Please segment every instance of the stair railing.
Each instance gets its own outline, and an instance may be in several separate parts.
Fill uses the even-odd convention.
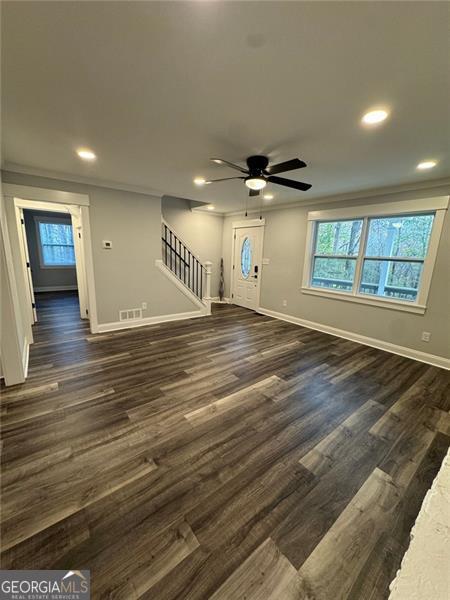
[[[185,244],[171,229],[165,221],[162,221],[162,258],[164,263],[177,278],[196,296],[201,300],[210,300],[210,287],[211,263],[202,264]]]

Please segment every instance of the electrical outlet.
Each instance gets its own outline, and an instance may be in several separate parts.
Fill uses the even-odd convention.
[[[147,302],[142,302],[142,309],[145,310],[147,309]]]
[[[282,304],[285,308],[287,305],[287,301],[285,298],[282,303]]]
[[[429,342],[431,338],[431,333],[423,330],[421,338],[423,342]]]

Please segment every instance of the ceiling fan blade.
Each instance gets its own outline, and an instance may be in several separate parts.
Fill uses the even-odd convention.
[[[312,186],[309,184],[288,179],[275,176],[269,176],[268,179],[269,182],[284,186],[303,191],[309,190]]]
[[[248,170],[247,170],[240,166],[223,159],[217,158],[211,158],[210,160],[218,164],[224,164],[229,166],[232,168],[239,170],[240,172],[248,174]]]
[[[243,177],[237,176],[239,177],[233,177],[223,178],[211,180],[207,180],[203,183],[207,184],[224,181],[229,180],[235,180],[237,179],[242,180],[247,178]]]
[[[250,189],[249,192],[249,196],[251,197],[255,196],[259,196],[260,192],[260,190],[256,190]]]
[[[268,174],[272,175],[289,171],[305,167],[307,166],[305,162],[297,158],[270,166],[265,170]]]

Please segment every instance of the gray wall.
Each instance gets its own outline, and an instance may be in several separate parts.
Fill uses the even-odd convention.
[[[40,262],[39,256],[38,237],[35,218],[40,216],[47,217],[52,216],[63,220],[69,225],[71,225],[71,216],[65,213],[51,213],[43,211],[24,210],[24,217],[32,276],[34,290],[41,288],[77,288],[76,270],[75,266],[71,267],[58,268],[54,267],[50,268],[42,268]]]
[[[368,199],[362,201],[331,203],[309,207],[296,207],[264,212],[266,221],[263,256],[270,259],[269,265],[263,266],[261,285],[261,307],[376,339],[443,357],[450,358],[450,245],[449,218],[447,213],[431,286],[426,313],[422,315],[304,294],[301,291],[307,224],[307,210],[317,210],[369,203],[375,201]],[[223,243],[226,271],[230,273],[232,222],[243,217],[227,217],[224,222]],[[431,332],[431,341],[427,343],[421,341],[422,330]],[[230,296],[230,280],[227,276],[226,295]],[[283,306],[283,300],[287,300],[287,306]]]
[[[159,198],[147,195],[47,178],[8,172],[3,172],[3,182],[87,194],[90,199],[90,219],[98,320],[100,324],[118,321],[120,309],[138,308],[144,301],[148,303],[148,309],[142,313],[144,317],[157,316],[192,311],[198,308],[185,296],[155,267],[155,259],[161,259],[161,202]],[[14,206],[6,206],[9,230],[14,232]],[[111,250],[103,250],[101,240],[112,240],[113,246]]]
[[[195,253],[200,262],[212,261],[211,290],[212,297],[218,297],[220,260],[222,253],[222,239],[223,217],[211,214],[192,211],[188,200],[164,196],[162,200],[162,213],[164,218],[173,230]]]
[[[450,298],[449,281],[449,220],[447,215],[431,286],[427,311],[421,315],[302,294],[300,290],[305,246],[307,211],[405,199],[443,195],[444,191],[435,189],[430,192],[425,191],[387,196],[382,199],[363,198],[352,201],[328,202],[312,207],[301,206],[265,212],[266,226],[263,255],[270,259],[270,264],[263,267],[261,298],[262,307],[373,338],[444,357],[449,357],[450,324],[449,315]],[[160,231],[161,199],[145,195],[7,172],[3,174],[4,182],[90,194],[90,211],[94,266],[98,309],[100,323],[118,321],[118,309],[138,307],[142,301],[148,301],[149,309],[144,316],[162,315],[193,310],[195,306],[171,284],[154,266],[154,260],[161,257]],[[231,234],[233,221],[244,219],[241,215],[228,217],[223,220],[222,251],[225,263],[226,286],[225,295],[230,295]],[[184,238],[186,211],[167,207],[163,213]],[[220,219],[199,224],[198,232],[207,227],[204,223],[214,223],[212,231],[220,237]],[[108,251],[101,249],[102,239],[112,239],[113,249]],[[422,342],[420,338],[423,330],[430,331],[432,335],[430,343]],[[14,218],[13,211],[8,205],[9,219]],[[212,244],[206,252],[212,255]],[[287,300],[287,307],[283,306],[283,299]]]

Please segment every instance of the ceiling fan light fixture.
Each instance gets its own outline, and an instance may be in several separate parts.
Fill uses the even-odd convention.
[[[260,190],[264,188],[267,184],[267,180],[263,177],[249,177],[245,179],[245,185],[252,190]]]

